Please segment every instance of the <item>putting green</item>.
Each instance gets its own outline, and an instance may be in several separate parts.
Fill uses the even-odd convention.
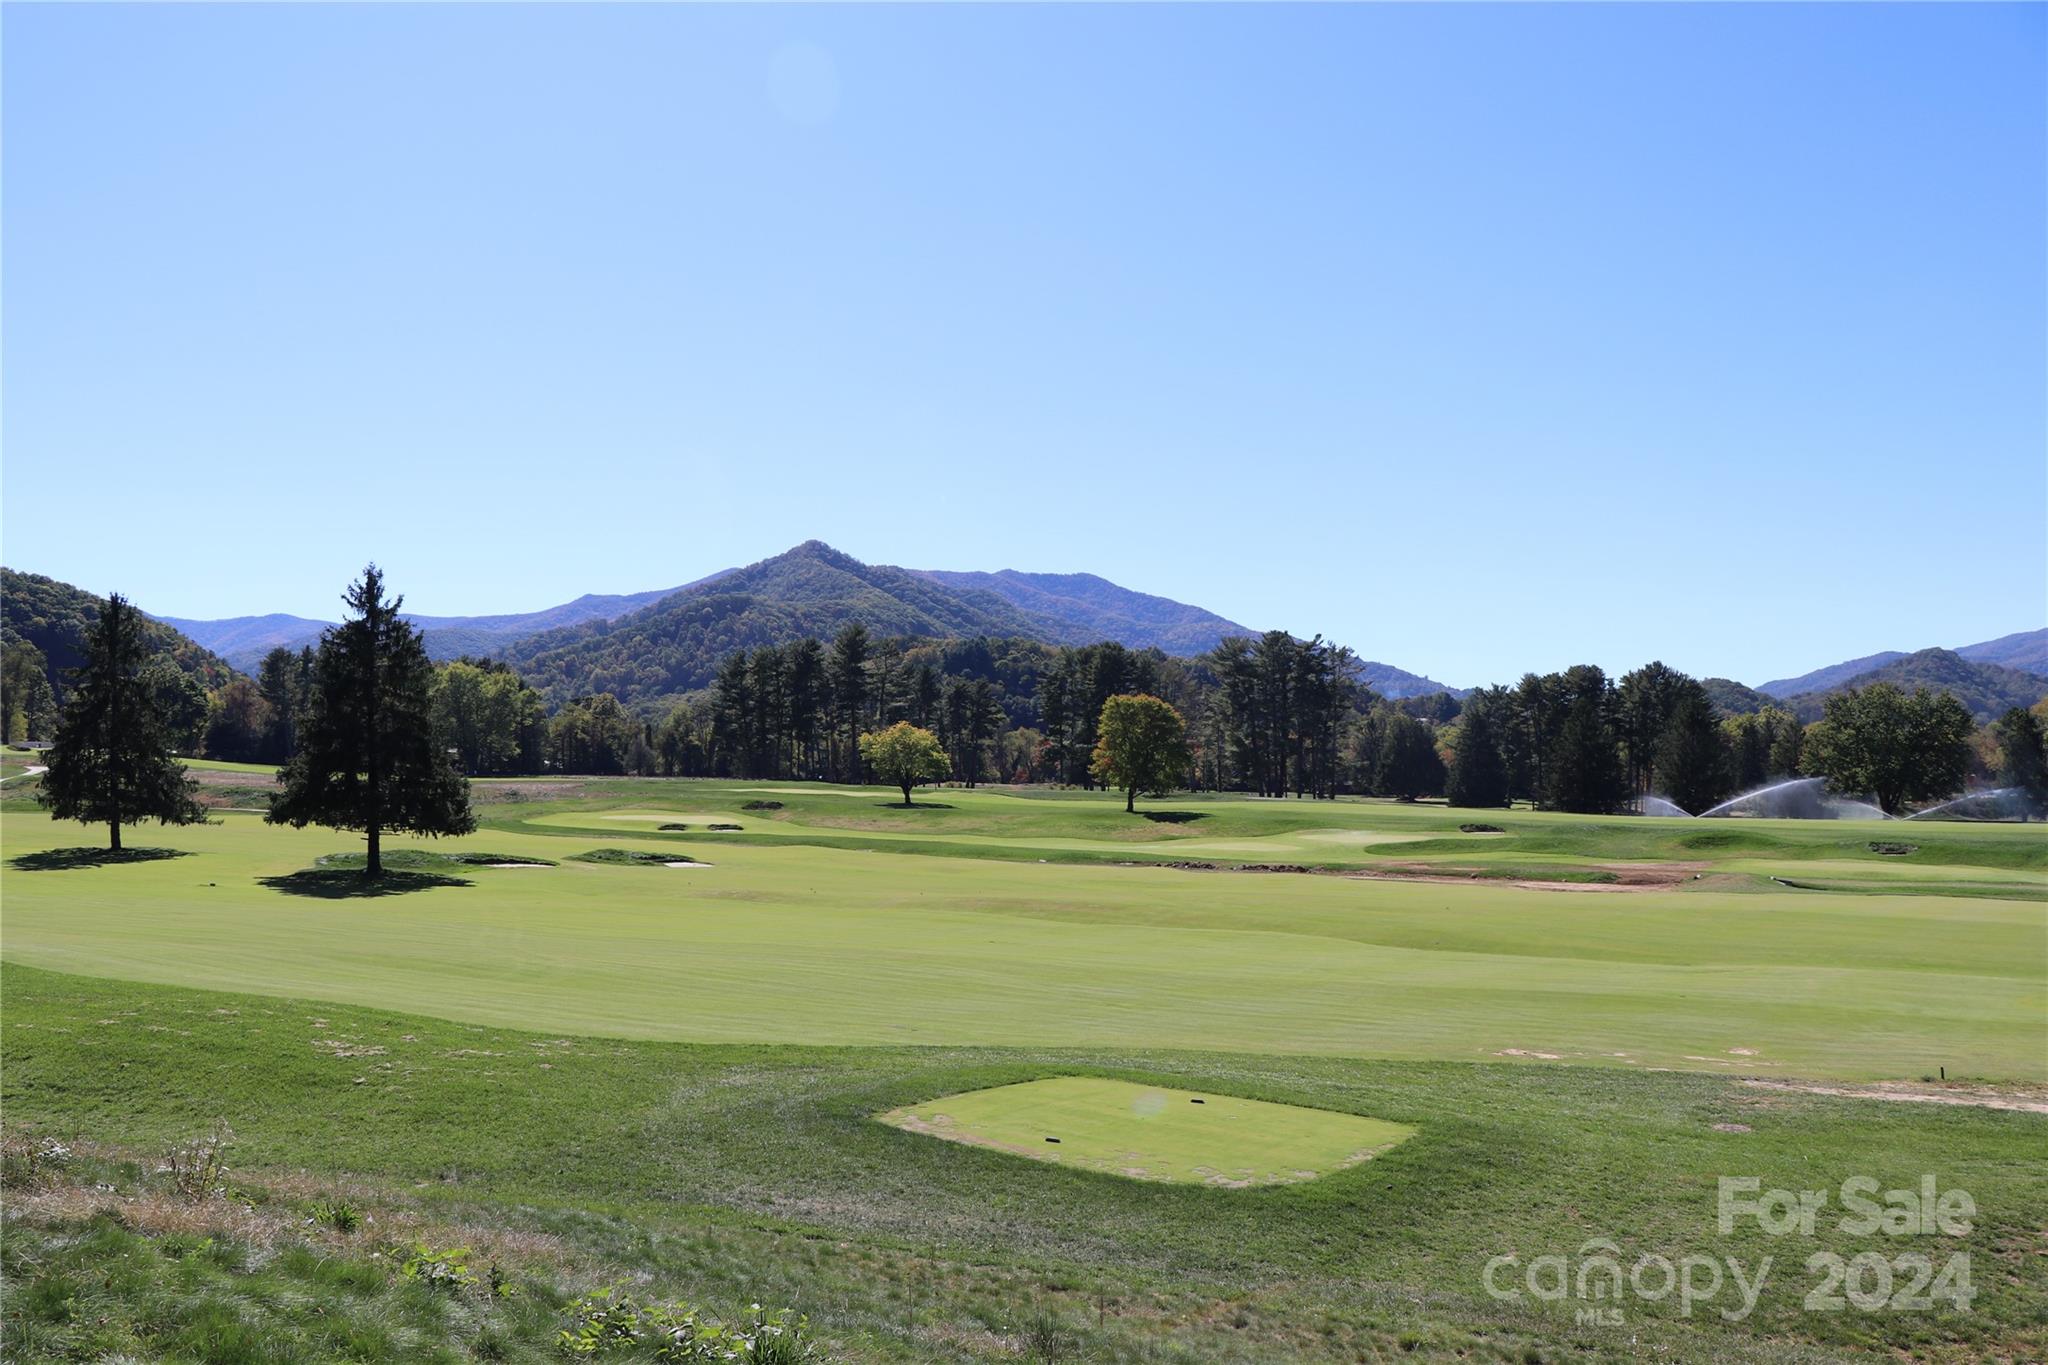
[[[1414,1135],[1414,1128],[1356,1115],[1091,1077],[1059,1077],[969,1092],[881,1114],[882,1121],[909,1131],[1040,1160],[1139,1179],[1238,1187],[1310,1180],[1373,1157]]]

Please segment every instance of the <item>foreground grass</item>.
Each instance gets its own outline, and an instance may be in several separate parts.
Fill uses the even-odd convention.
[[[414,1207],[357,1186],[345,1194],[298,1179],[271,1186],[223,1172],[219,1181],[184,1178],[106,1150],[14,1136],[6,1145],[7,1217],[0,1229],[0,1314],[7,1328],[0,1354],[11,1360],[195,1360],[217,1365],[290,1365],[338,1360],[377,1362],[539,1361],[563,1359],[563,1337],[586,1338],[595,1303],[615,1309],[621,1293],[666,1308],[638,1288],[580,1289],[591,1273],[547,1238],[509,1238],[491,1229],[427,1225]],[[801,1319],[785,1311],[766,1313],[751,1307],[730,1324],[698,1309],[686,1325],[713,1329],[667,1334],[643,1319],[602,1342],[606,1358],[678,1361],[744,1359],[762,1365],[825,1360]]]
[[[565,1260],[624,1272],[727,1309],[755,1301],[798,1305],[830,1348],[863,1360],[1028,1360],[1034,1325],[1050,1321],[1085,1358],[1106,1361],[1656,1358],[1677,1360],[1820,1359],[1906,1352],[1927,1360],[2038,1359],[2048,1348],[2048,1183],[2040,1115],[1759,1091],[1727,1078],[1563,1067],[1382,1062],[1150,1050],[693,1046],[539,1034],[328,1004],[79,978],[5,967],[4,1100],[9,1124],[157,1151],[226,1118],[239,1134],[237,1181],[352,1180],[410,1202],[425,1218],[515,1239],[545,1238]],[[1366,1163],[1304,1184],[1238,1190],[1132,1181],[927,1138],[875,1121],[900,1105],[1049,1075],[1097,1075],[1373,1117],[1414,1127],[1417,1135]],[[1767,1186],[1829,1188],[1855,1173],[1910,1188],[1927,1172],[1973,1193],[1980,1213],[1968,1235],[1914,1241],[1915,1250],[1971,1252],[1980,1296],[1970,1313],[1803,1312],[1809,1252],[1899,1251],[1899,1243],[1822,1228],[1787,1245],[1745,1229],[1723,1238],[1714,1227],[1717,1177],[1754,1174]],[[1483,1293],[1482,1271],[1495,1254],[1570,1254],[1601,1236],[1624,1254],[1776,1256],[1780,1266],[1753,1315],[1736,1324],[1668,1302],[1629,1304],[1623,1327],[1576,1326],[1568,1305],[1502,1304]]]

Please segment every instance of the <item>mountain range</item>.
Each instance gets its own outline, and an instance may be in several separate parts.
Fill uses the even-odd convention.
[[[1108,640],[1185,657],[1206,652],[1224,638],[1260,632],[1197,606],[1128,589],[1093,574],[921,570],[866,564],[815,539],[753,564],[708,575],[677,588],[615,595],[590,594],[535,612],[466,617],[409,615],[437,660],[469,655],[501,658],[522,672],[553,702],[607,690],[631,706],[706,687],[721,659],[734,650],[802,638],[827,639],[849,622],[862,621],[876,637],[1015,638],[1069,646]],[[1781,704],[1810,720],[1830,691],[1881,681],[1941,688],[1957,695],[1981,719],[2039,699],[2048,673],[2048,630],[2033,630],[1951,650],[1887,651],[1752,687],[1720,677],[1706,682],[1718,706],[1728,713]],[[217,684],[228,666],[251,673],[270,648],[309,646],[330,623],[289,614],[206,620],[162,616],[164,647],[184,669]],[[6,571],[6,634],[39,644],[55,674],[74,660],[72,646],[99,599],[55,580]],[[1360,677],[1379,694],[1397,699],[1459,689],[1388,664],[1361,662]]]
[[[701,579],[684,587],[621,595],[587,594],[567,603],[535,612],[471,617],[404,614],[406,619],[423,630],[430,655],[440,662],[466,655],[486,656],[518,639],[551,629],[619,617],[709,580]],[[159,616],[153,618],[177,629],[203,647],[215,651],[241,672],[253,673],[263,656],[279,645],[294,650],[316,643],[321,632],[336,623],[282,614],[204,620]]]
[[[1997,666],[2048,677],[2048,628],[2011,634],[1993,640],[1957,647],[1950,652],[1964,661]],[[1886,651],[1834,664],[1791,678],[1779,679],[1759,684],[1755,690],[1772,697],[1788,699],[1802,694],[1834,690],[1857,678],[1911,657],[1909,651]]]
[[[1128,589],[1095,575],[921,570],[865,564],[816,540],[755,564],[712,574],[678,588],[622,595],[589,595],[537,612],[475,617],[410,615],[437,661],[468,655],[502,657],[528,672],[552,699],[608,689],[631,701],[705,686],[723,653],[804,636],[827,637],[849,621],[862,620],[877,636],[1026,637],[1060,645],[1110,640],[1180,656],[1204,653],[1226,637],[1259,632],[1199,607]],[[244,672],[253,671],[269,649],[311,645],[331,622],[275,614],[209,620],[157,617]],[[1366,683],[1384,695],[1402,697],[1456,689],[1389,664],[1367,660],[1361,670]]]

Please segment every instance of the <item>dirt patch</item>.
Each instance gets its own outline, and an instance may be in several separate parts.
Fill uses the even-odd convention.
[[[2001,1091],[1983,1087],[1916,1085],[1898,1082],[1885,1082],[1867,1086],[1841,1086],[1762,1079],[1745,1079],[1744,1086],[1771,1091],[1804,1093],[1835,1097],[1984,1108],[2007,1111],[2048,1114],[2048,1093],[2037,1091]]]

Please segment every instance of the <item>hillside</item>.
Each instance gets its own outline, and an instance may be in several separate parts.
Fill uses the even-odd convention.
[[[1192,605],[1130,590],[1092,574],[1026,573],[1008,569],[997,572],[915,571],[922,576],[956,589],[985,591],[1042,620],[1061,623],[1088,640],[1115,640],[1134,648],[1156,647],[1171,655],[1184,656],[1208,652],[1226,637],[1255,635],[1259,632]]]
[[[24,640],[42,652],[53,689],[61,700],[67,673],[82,662],[84,631],[98,616],[104,599],[75,586],[43,576],[0,567],[0,599],[4,599],[4,613],[0,613],[0,641],[9,644]],[[225,660],[161,620],[149,619],[142,623],[158,654],[210,692],[226,684],[235,672]]]
[[[2048,695],[2048,678],[1995,664],[1974,663],[1949,650],[1931,649],[1900,657],[1844,681],[1839,686],[1791,697],[1787,704],[1803,722],[1820,719],[1827,693],[1886,681],[1909,691],[1919,687],[1948,692],[1957,697],[1980,723],[1990,721],[2012,707],[2028,707]]]
[[[1724,716],[1751,714],[1776,704],[1776,699],[1759,690],[1750,688],[1731,679],[1716,677],[1702,679],[1702,684],[1716,709]]]
[[[1995,665],[2048,678],[2048,629],[2014,633],[1994,640],[1956,647],[1951,653],[1969,662]],[[1754,690],[1781,699],[1834,690],[1863,675],[1910,657],[1906,651],[1885,651],[1831,665],[1794,677],[1762,683]]]
[[[618,595],[587,594],[569,602],[534,612],[479,616],[426,616],[406,612],[406,619],[422,629],[429,654],[437,660],[492,654],[521,638],[586,622],[615,619],[718,577],[714,574],[684,587]],[[334,623],[281,614],[207,620],[167,617],[154,618],[181,631],[198,643],[221,654],[232,666],[251,673],[270,650],[281,645],[294,650],[316,643],[321,632]]]
[[[1790,678],[1774,680],[1757,685],[1756,691],[1776,699],[1789,699],[1805,694],[1830,691],[1847,683],[1852,679],[1907,657],[1903,651],[1884,651],[1824,667]]]
[[[588,623],[543,633],[511,644],[501,652],[554,704],[574,696],[610,690],[628,705],[707,686],[720,660],[731,651],[802,638],[827,639],[847,623],[861,622],[876,636],[1050,638],[1053,643],[1079,643],[1094,636],[1029,615],[990,591],[957,588],[906,569],[865,564],[814,540],[786,552],[681,591],[616,621]]]
[[[1997,639],[1959,648],[1955,652],[1961,657],[1972,662],[1997,665],[2041,676],[2048,677],[2048,628],[2015,633]]]
[[[332,623],[280,613],[206,620],[159,616],[151,618],[179,631],[203,647],[217,653],[242,672],[253,673],[263,656],[280,644],[294,650],[316,642],[320,633]]]
[[[1123,588],[1093,575],[918,571],[862,562],[815,540],[774,557],[723,574],[614,621],[586,623],[509,642],[497,650],[554,703],[605,690],[631,705],[708,686],[720,660],[734,650],[804,638],[828,639],[846,624],[860,621],[877,637],[1029,639],[1056,645],[1077,645],[1109,640],[1184,656],[1204,652],[1226,635],[1255,633],[1202,609]],[[1395,698],[1455,690],[1390,665],[1365,662],[1360,675],[1376,692]]]
[[[1361,661],[1359,665],[1359,679],[1381,696],[1394,700],[1446,693],[1460,698],[1471,689],[1456,687],[1386,664],[1374,661]]]

